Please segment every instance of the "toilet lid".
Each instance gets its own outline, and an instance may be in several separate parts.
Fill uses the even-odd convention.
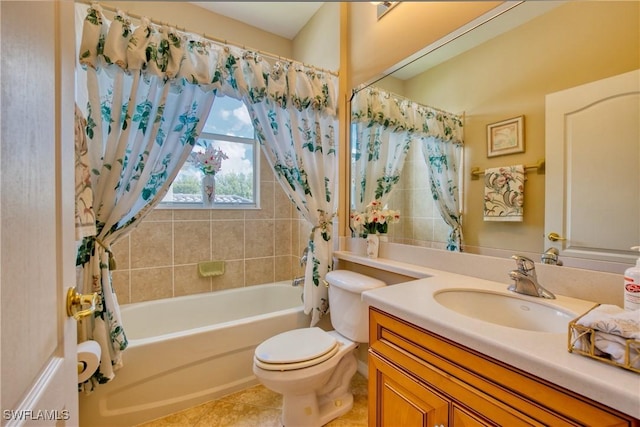
[[[331,357],[339,350],[338,340],[318,327],[292,330],[279,334],[266,340],[257,347],[255,353],[255,362],[258,367],[269,370],[285,370],[300,369],[318,364]]]

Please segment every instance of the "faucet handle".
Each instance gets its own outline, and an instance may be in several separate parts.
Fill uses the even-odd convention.
[[[535,270],[535,265],[534,261],[527,257],[520,255],[513,255],[512,258],[516,261],[517,267],[520,272],[525,273],[525,274]]]

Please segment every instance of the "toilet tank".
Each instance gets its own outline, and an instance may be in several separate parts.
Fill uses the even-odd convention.
[[[368,290],[386,286],[385,282],[356,272],[345,270],[336,270],[328,273],[325,278],[329,285],[329,297],[330,317],[333,328],[343,336],[355,342],[362,343],[368,342],[368,305],[362,301],[361,296],[362,292]]]

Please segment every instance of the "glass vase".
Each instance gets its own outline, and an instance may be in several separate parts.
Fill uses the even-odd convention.
[[[370,258],[376,258],[378,257],[379,247],[379,238],[377,234],[368,234],[366,238],[366,246],[367,256]]]
[[[202,200],[203,206],[208,207],[213,206],[215,199],[215,174],[205,174],[202,179]]]

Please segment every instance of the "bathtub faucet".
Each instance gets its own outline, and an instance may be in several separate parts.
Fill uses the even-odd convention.
[[[300,266],[306,266],[308,256],[309,246],[305,247],[302,253],[300,260]],[[296,287],[302,285],[304,285],[305,280],[305,276],[303,275],[301,276],[295,277],[292,282],[292,286]]]

